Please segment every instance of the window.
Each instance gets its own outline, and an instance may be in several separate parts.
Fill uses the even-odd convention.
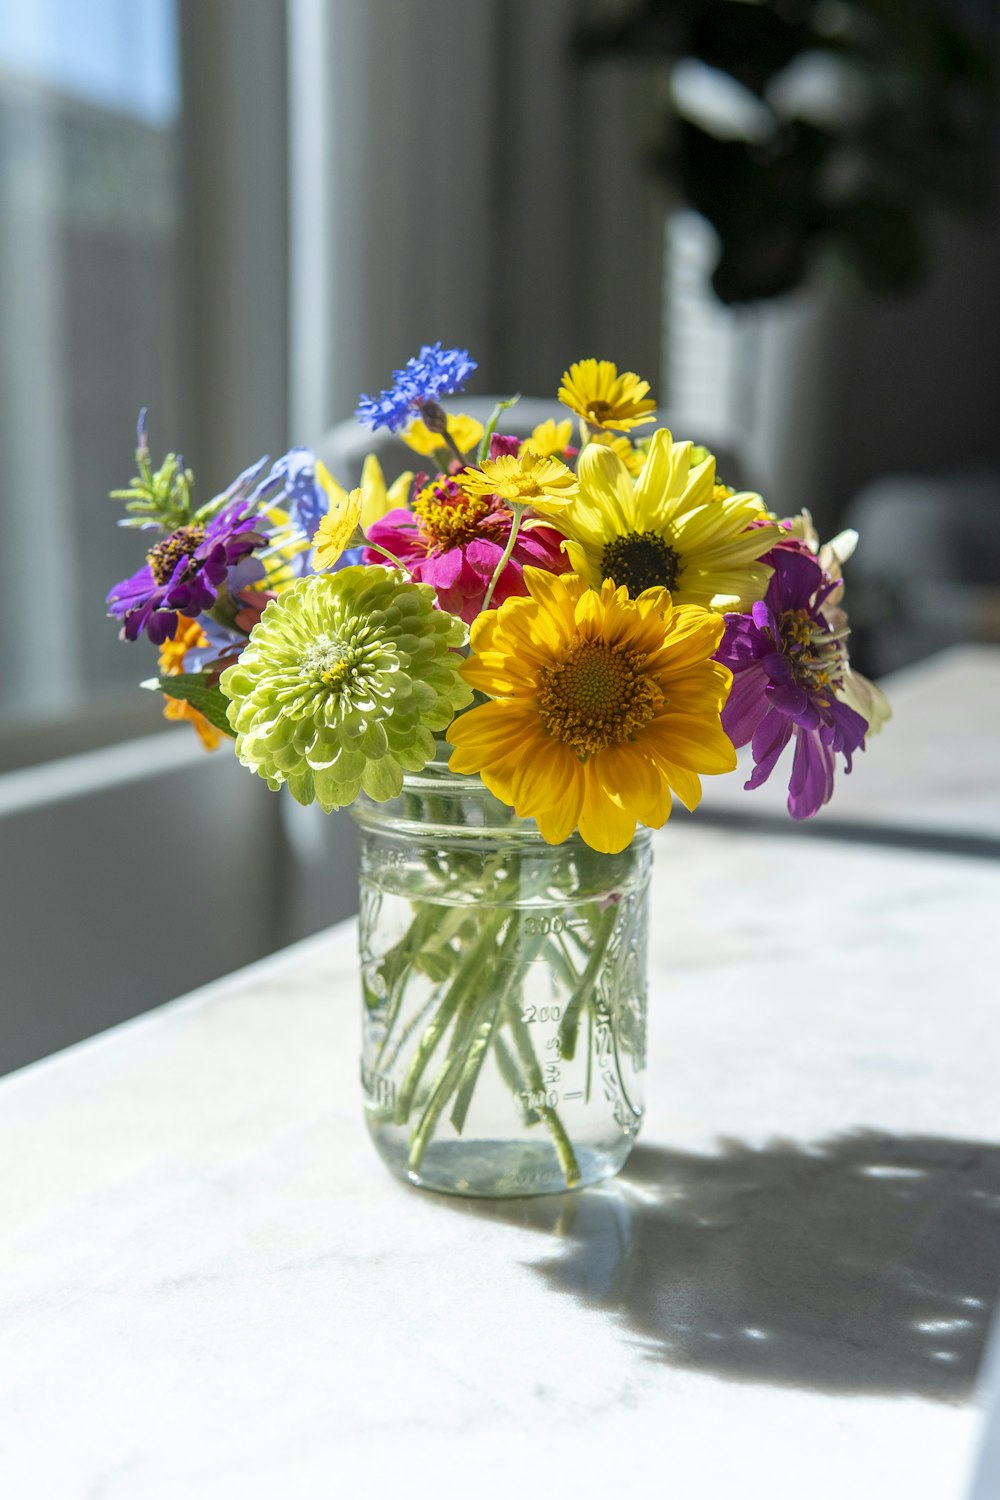
[[[175,0],[37,0],[30,5],[4,0],[0,4],[0,515],[5,543],[0,551],[0,711],[4,724],[70,714],[134,688],[137,664],[121,647],[103,613],[103,595],[114,579],[136,567],[135,537],[117,530],[108,489],[127,480],[138,393],[154,408],[161,441],[181,427],[179,310],[184,297],[179,180],[180,85]]]

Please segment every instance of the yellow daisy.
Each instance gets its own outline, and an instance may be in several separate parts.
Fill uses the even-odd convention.
[[[362,498],[360,524],[364,530],[393,509],[406,507],[414,476],[412,471],[405,471],[388,488],[376,454],[368,454],[363,465],[360,488]],[[349,493],[333,477],[324,465],[318,464],[317,477],[322,466],[323,476],[320,482],[331,504],[345,502]]]
[[[481,440],[484,430],[483,425],[470,415],[461,414],[447,416],[448,433],[458,450],[464,454],[470,452]],[[441,434],[431,431],[421,418],[417,418],[401,436],[406,444],[421,456],[429,456],[439,449],[449,447],[446,438]]]
[[[609,581],[597,592],[575,575],[555,575],[526,566],[523,574],[530,596],[514,598],[477,618],[471,633],[472,656],[460,668],[465,681],[493,700],[459,716],[445,736],[454,747],[449,764],[456,773],[478,773],[486,786],[521,816],[534,818],[545,841],[556,845],[577,828],[588,846],[605,853],[617,853],[631,842],[638,822],[660,828],[670,814],[672,792],[691,810],[702,796],[699,775],[727,772],[736,766],[736,754],[719,720],[732,680],[730,670],[711,660],[725,628],[721,616],[691,606],[675,607],[666,589],[650,589],[635,601]]]
[[[316,479],[330,499],[330,509],[322,518],[311,542],[315,550],[314,565],[317,571],[332,567],[340,558],[357,531],[362,513],[363,492],[359,487],[345,494],[332,478],[324,465],[318,461],[316,465]]]
[[[603,429],[626,430],[654,419],[655,401],[647,398],[650,384],[629,371],[620,375],[614,362],[588,359],[572,365],[563,375],[558,399],[591,426]]]
[[[504,454],[495,459],[486,459],[478,468],[468,468],[456,479],[463,491],[471,497],[495,495],[509,504],[516,503],[530,505],[538,511],[560,510],[579,493],[578,479],[564,463],[552,457],[540,457],[529,449],[519,457]]]
[[[567,538],[563,545],[574,570],[596,588],[608,577],[635,597],[651,586],[669,588],[676,603],[719,609],[745,608],[763,597],[772,569],[758,560],[780,536],[777,526],[766,519],[760,496],[746,492],[722,496],[716,493],[714,456],[692,467],[690,461],[691,443],[673,441],[670,432],[660,429],[653,436],[641,473],[634,482],[619,456],[607,446],[591,443],[583,450],[578,465],[580,494],[559,516],[559,526]]]
[[[522,456],[529,451],[534,452],[538,457],[562,456],[572,440],[572,420],[569,418],[557,423],[551,418],[534,428],[530,437],[521,444],[518,455]]]

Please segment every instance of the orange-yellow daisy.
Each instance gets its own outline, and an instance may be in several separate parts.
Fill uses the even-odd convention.
[[[496,496],[508,504],[521,503],[540,511],[561,510],[579,491],[578,479],[565,464],[553,457],[540,457],[529,449],[520,456],[502,455],[494,459],[485,459],[479,467],[465,469],[456,481],[469,497]]]
[[[573,569],[596,588],[608,577],[635,597],[651,586],[669,588],[676,604],[694,604],[713,609],[744,609],[763,597],[773,569],[759,561],[781,534],[766,516],[760,496],[749,492],[719,495],[715,486],[715,459],[710,455],[692,468],[690,442],[674,442],[669,432],[662,428],[654,434],[640,474],[635,481],[620,458],[609,446],[590,443],[581,453],[578,465],[580,494],[559,516],[559,527],[567,539],[563,545]]]
[[[691,810],[701,798],[699,775],[727,772],[736,766],[735,752],[719,721],[733,679],[728,669],[711,660],[724,630],[722,617],[696,607],[675,606],[665,588],[650,589],[634,600],[607,581],[598,593],[575,575],[556,576],[530,567],[523,570],[529,597],[512,599],[478,617],[471,630],[472,655],[460,669],[467,683],[493,700],[459,716],[448,729],[452,771],[478,774],[487,787],[521,816],[534,818],[547,843],[561,843],[576,827],[587,844],[600,852],[617,853],[631,842],[638,822],[659,828],[670,815],[672,792]]]
[[[619,373],[614,362],[589,359],[572,364],[563,375],[557,398],[592,427],[624,431],[654,419],[656,402],[647,398],[650,384],[631,372]]]
[[[160,677],[179,675],[183,670],[183,660],[188,651],[206,646],[207,640],[197,620],[179,615],[176,633],[172,639],[165,640],[159,650],[158,664]],[[210,721],[187,701],[164,695],[163,716],[169,720],[190,722],[196,731],[205,749],[211,751],[216,749],[227,736],[213,726]]]

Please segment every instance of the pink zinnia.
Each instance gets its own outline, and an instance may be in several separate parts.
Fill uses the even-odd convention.
[[[386,548],[408,567],[414,580],[432,585],[442,607],[470,624],[480,611],[491,579],[509,539],[513,519],[512,512],[494,496],[468,496],[453,479],[442,476],[420,488],[411,510],[395,509],[368,527],[368,539]],[[562,535],[549,524],[530,519],[522,522],[510,557],[497,582],[491,602],[494,608],[513,596],[526,596],[528,592],[522,575],[525,564],[558,574],[568,571],[570,564],[561,550]],[[362,559],[367,563],[387,563],[383,555],[366,548]]]

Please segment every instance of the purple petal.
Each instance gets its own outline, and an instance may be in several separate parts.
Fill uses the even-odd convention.
[[[745,785],[745,789],[754,790],[767,780],[793,732],[792,722],[776,711],[769,711],[754,733],[752,743],[752,751],[756,768]]]
[[[788,807],[793,818],[802,819],[813,816],[829,799],[833,792],[834,769],[834,754],[824,743],[816,731],[798,730],[792,772],[789,784]]]
[[[758,725],[768,711],[768,701],[765,693],[766,679],[760,667],[755,664],[734,673],[733,683],[728,698],[721,715],[722,728],[737,749],[749,742]]]
[[[491,578],[502,555],[503,549],[495,543],[483,538],[477,538],[468,544],[464,550],[468,562],[478,575],[487,580]]]
[[[816,727],[820,721],[818,711],[812,703],[806,690],[796,683],[790,681],[783,684],[772,685],[767,690],[768,699],[772,706],[788,717],[808,728]]]

